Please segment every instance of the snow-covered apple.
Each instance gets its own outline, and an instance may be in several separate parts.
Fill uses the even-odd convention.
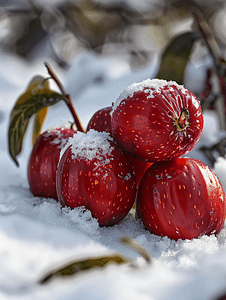
[[[56,172],[61,150],[63,146],[67,143],[69,137],[72,137],[76,132],[71,128],[64,128],[63,125],[58,128],[52,128],[48,130],[43,133],[37,138],[32,150],[29,161],[28,168],[28,179],[31,191],[35,196],[48,197],[52,198],[57,199],[56,186]]]
[[[142,160],[151,162],[162,161],[166,161],[181,156],[191,150],[195,145],[199,139],[202,131],[204,122],[201,107],[197,98],[187,89],[173,81],[169,81],[156,79],[147,79],[142,82],[133,84],[124,90],[115,103],[111,115],[112,135],[119,146],[131,155]]]
[[[61,152],[61,156],[57,170],[57,192],[58,198],[62,206],[67,206],[71,208],[79,207],[83,206],[91,211],[93,217],[96,218],[101,226],[109,226],[114,225],[121,221],[127,214],[133,205],[136,194],[136,183],[132,165],[127,157],[123,152],[113,141],[109,133],[96,131],[92,129],[86,133],[79,132],[71,138]]]

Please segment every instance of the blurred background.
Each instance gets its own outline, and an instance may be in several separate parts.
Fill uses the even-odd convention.
[[[93,53],[96,57],[117,59],[117,67],[133,73],[146,68],[150,68],[150,76],[168,80],[174,80],[190,89],[198,97],[201,102],[203,110],[214,110],[218,116],[220,131],[225,133],[226,125],[225,117],[226,97],[225,69],[226,53],[226,0],[221,0],[82,0],[0,0],[0,53],[6,53],[18,57],[31,64],[42,58],[49,59],[66,72],[70,70],[76,58],[83,53]],[[203,150],[210,160],[214,163],[213,151],[219,151],[221,156],[225,156],[226,135],[221,135],[218,142]],[[104,73],[94,72],[95,76],[91,79],[96,83],[104,81]],[[83,66],[89,74],[89,67],[86,63],[88,58],[80,59],[79,73]],[[78,79],[76,93],[86,88]],[[151,69],[153,61],[157,62],[157,68]],[[111,72],[115,72],[116,68]]]
[[[70,67],[72,61],[76,54],[88,49],[93,51],[99,55],[116,55],[121,57],[129,63],[131,69],[144,68],[156,53],[163,50],[172,38],[184,32],[191,31],[199,31],[199,22],[205,21],[212,33],[220,51],[221,57],[225,59],[226,51],[226,8],[224,0],[196,0],[192,1],[186,0],[101,0],[0,0],[0,49],[20,56],[29,61],[33,61],[39,57],[49,57],[53,59],[61,66],[66,69]],[[206,44],[201,50],[201,45],[196,45],[199,49],[199,58],[195,57],[197,62],[207,54]]]

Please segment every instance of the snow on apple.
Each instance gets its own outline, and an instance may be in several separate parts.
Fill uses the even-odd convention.
[[[92,160],[96,158],[101,161],[103,161],[103,160],[107,154],[110,155],[113,149],[113,148],[110,143],[110,141],[114,141],[113,140],[108,133],[104,132],[100,133],[92,129],[88,132],[90,133],[85,134],[81,132],[78,132],[74,138],[69,140],[68,142],[62,150],[61,152],[61,156],[63,155],[65,150],[70,146],[71,146],[72,154],[73,154],[72,159],[81,157],[80,158]]]
[[[61,156],[57,170],[57,195],[62,206],[67,206],[72,208],[84,206],[91,211],[93,217],[98,219],[100,226],[111,226],[120,222],[129,212],[135,200],[136,192],[136,183],[132,165],[127,157],[113,141],[109,134],[105,132],[98,132],[92,129],[86,133],[79,132],[70,139],[62,151]]]
[[[61,150],[63,146],[67,143],[69,137],[71,137],[76,133],[72,128],[56,127],[58,128],[48,130],[43,133],[37,138],[32,150],[29,161],[28,168],[28,179],[31,191],[36,196],[53,198],[57,200],[56,185],[56,172]]]
[[[127,152],[131,155],[145,161],[153,162],[158,161],[165,161],[185,154],[193,148],[199,139],[203,128],[203,117],[200,104],[196,97],[188,90],[175,82],[156,79],[147,79],[140,83],[135,83],[124,90],[117,100],[114,106],[111,114],[112,130],[112,134],[116,142]]]

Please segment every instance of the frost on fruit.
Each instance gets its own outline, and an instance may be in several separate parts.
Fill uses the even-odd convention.
[[[121,179],[128,181],[126,180],[130,180],[132,176],[131,175],[130,173],[127,173],[125,177],[124,177],[119,174],[118,177],[123,178]]]
[[[178,84],[174,81],[169,81],[157,79],[148,79],[139,83],[135,83],[126,88],[123,93],[119,96],[114,105],[111,116],[111,132],[116,142],[121,148],[132,156],[141,160],[150,162],[165,161],[184,155],[193,148],[199,139],[203,128],[203,117],[200,103],[192,93],[183,86]]]
[[[59,129],[61,128],[57,128],[57,129],[50,131],[52,132],[54,131],[55,135],[54,139],[51,141],[50,140],[50,144],[56,145],[58,149],[61,149],[65,146],[68,141],[68,135],[63,132],[63,131]]]
[[[69,139],[68,143],[61,152],[62,157],[59,162],[57,170],[57,193],[59,201],[62,206],[67,206],[72,209],[83,206],[91,211],[92,217],[96,218],[101,226],[112,226],[122,220],[127,214],[131,208],[135,200],[136,192],[136,183],[132,165],[126,155],[115,144],[109,133],[105,132],[99,132],[92,129],[85,133],[79,132]]]
[[[66,217],[72,221],[76,226],[76,228],[78,228],[84,232],[88,233],[90,235],[98,235],[99,224],[97,219],[93,217],[92,216],[91,211],[86,208],[83,206],[79,207],[77,207],[72,210],[68,207],[63,207],[62,210]]]
[[[159,79],[148,79],[150,78],[138,83],[134,83],[127,87],[119,96],[113,106],[113,108],[110,114],[112,115],[112,114],[119,104],[123,104],[121,102],[129,97],[132,97],[134,93],[145,90],[145,88],[148,94],[150,91],[150,95],[147,97],[150,98],[152,97],[151,89],[156,94],[160,93],[162,88],[166,86],[170,89],[172,85],[176,86],[177,88],[181,90],[182,93],[186,94],[186,90],[183,86],[178,84],[174,81],[170,81]]]
[[[60,129],[73,129],[73,125],[71,122],[64,120],[63,119],[60,123],[50,127],[49,128],[47,131],[50,133],[54,131],[54,132],[56,136],[50,143],[56,145],[58,149],[62,149],[66,144],[68,140],[68,135],[65,136],[64,132],[65,131]],[[74,128],[75,132],[76,134],[76,130]]]
[[[109,133],[105,132],[99,132],[93,129],[90,129],[87,133],[79,132],[78,132],[71,138],[70,138],[65,146],[61,151],[60,158],[61,158],[63,154],[68,147],[71,147],[72,155],[72,159],[78,158],[87,159],[91,161],[95,158],[100,159],[98,160],[103,160],[103,157],[107,155],[107,154],[110,155],[113,148],[111,145],[110,141],[114,140],[111,138]]]
[[[60,123],[53,126],[49,127],[48,131],[55,130],[53,129],[58,129],[62,128],[71,129],[72,125],[72,123],[66,120],[62,120]]]

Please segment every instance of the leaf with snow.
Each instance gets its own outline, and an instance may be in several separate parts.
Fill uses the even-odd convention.
[[[122,256],[117,254],[113,255],[112,255],[88,259],[75,261],[66,265],[61,268],[49,273],[42,278],[39,282],[39,284],[44,284],[48,282],[50,280],[57,277],[65,277],[81,273],[81,272],[91,270],[97,268],[102,268],[111,263],[118,265],[124,264],[129,262]]]

